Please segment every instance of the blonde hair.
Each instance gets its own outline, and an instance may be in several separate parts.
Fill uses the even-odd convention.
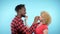
[[[46,24],[49,25],[51,22],[51,17],[46,11],[42,11],[41,13],[41,17],[45,19],[44,21],[46,22],[42,24]]]

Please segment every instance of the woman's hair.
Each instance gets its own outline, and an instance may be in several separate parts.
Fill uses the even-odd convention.
[[[46,22],[42,24],[45,24],[49,25],[51,22],[51,16],[47,13],[49,12],[43,11],[41,12],[41,16],[44,20]]]

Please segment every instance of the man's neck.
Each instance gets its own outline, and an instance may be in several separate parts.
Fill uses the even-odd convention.
[[[22,18],[22,16],[17,14],[18,17],[21,18]]]

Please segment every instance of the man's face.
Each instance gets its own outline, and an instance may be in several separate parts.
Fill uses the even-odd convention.
[[[26,10],[26,9],[24,7],[20,9],[19,12],[23,18],[24,16],[25,18]]]

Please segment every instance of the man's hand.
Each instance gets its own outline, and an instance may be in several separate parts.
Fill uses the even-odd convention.
[[[42,20],[42,17],[40,15],[39,20]]]
[[[34,23],[37,23],[39,19],[39,16],[36,16],[34,20]]]

